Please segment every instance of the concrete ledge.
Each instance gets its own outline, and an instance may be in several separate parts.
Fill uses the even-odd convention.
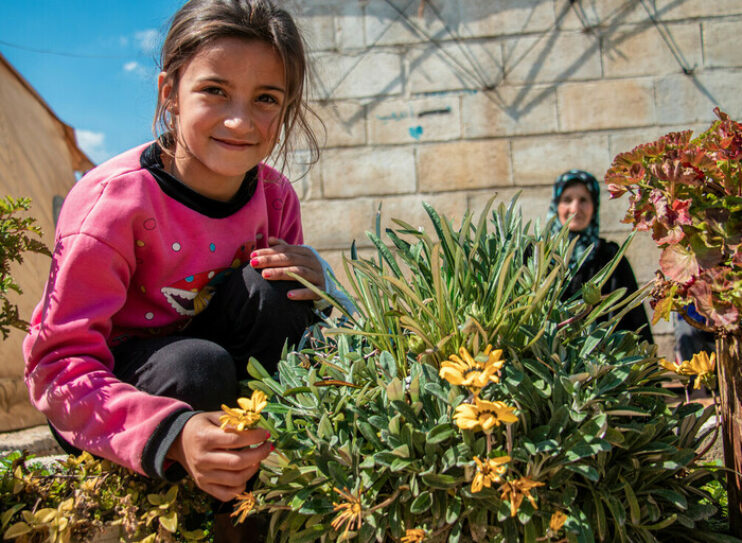
[[[64,453],[53,437],[47,425],[33,427],[18,431],[0,433],[0,454],[18,450],[19,452],[24,450],[39,457],[46,456],[60,455]]]

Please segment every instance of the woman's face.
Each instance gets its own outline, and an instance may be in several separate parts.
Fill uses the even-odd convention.
[[[563,191],[558,201],[557,212],[559,221],[564,224],[572,217],[569,227],[569,231],[579,232],[587,228],[591,221],[594,213],[594,207],[591,195],[587,188],[582,183],[577,183],[570,186]]]

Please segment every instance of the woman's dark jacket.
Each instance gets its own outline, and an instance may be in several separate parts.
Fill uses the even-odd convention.
[[[583,264],[572,279],[562,299],[567,299],[581,290],[583,284],[591,279],[605,266],[611,261],[620,248],[616,243],[600,238],[599,242],[592,252],[594,256]],[[631,266],[626,258],[622,257],[614,271],[602,288],[602,295],[608,294],[620,288],[625,288],[628,295],[639,289]],[[639,334],[642,338],[650,343],[654,343],[650,325],[644,307],[641,305],[633,309],[622,318],[617,327],[618,330],[636,331],[643,326]]]

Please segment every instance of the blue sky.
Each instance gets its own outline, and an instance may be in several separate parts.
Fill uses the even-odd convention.
[[[156,100],[157,56],[167,22],[184,0],[32,0],[24,1],[0,0],[0,52],[37,91],[62,121],[76,129],[79,146],[97,163],[151,138],[151,123]]]

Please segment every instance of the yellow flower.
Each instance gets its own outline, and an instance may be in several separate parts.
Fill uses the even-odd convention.
[[[662,367],[677,374],[687,376],[695,375],[699,378],[695,380],[694,389],[700,389],[702,380],[706,379],[708,375],[714,372],[716,359],[716,354],[712,353],[710,357],[705,351],[694,354],[690,361],[686,361],[672,363],[663,358],[658,362]]]
[[[502,423],[510,424],[518,421],[513,408],[500,401],[492,401],[482,400],[475,396],[473,404],[461,404],[456,407],[453,418],[457,425],[463,430],[481,430],[489,434],[495,426],[499,426]]]
[[[684,361],[679,363],[677,362],[671,362],[663,358],[659,360],[660,367],[661,366],[669,371],[671,371],[680,375],[693,375],[689,366],[689,361]]]
[[[405,536],[401,538],[401,543],[420,543],[424,541],[425,535],[425,530],[416,528],[414,529],[407,529]]]
[[[530,495],[530,490],[536,487],[544,486],[544,483],[531,480],[526,477],[522,477],[514,481],[507,481],[499,488],[502,492],[501,499],[510,501],[511,515],[514,518],[522,502],[524,497],[528,499],[534,509],[538,508],[534,498]]]
[[[699,378],[695,380],[694,389],[700,389],[701,381],[714,372],[716,359],[716,354],[712,353],[710,357],[705,351],[701,351],[701,352],[694,354],[689,364],[691,371]]]
[[[507,470],[506,464],[512,459],[508,456],[504,456],[493,458],[486,458],[483,463],[476,455],[474,459],[477,465],[478,470],[472,482],[471,493],[479,492],[484,487],[490,488],[493,482],[500,482],[502,476]]]
[[[566,521],[568,517],[564,512],[560,511],[555,511],[552,515],[550,521],[549,527],[551,531],[555,533],[560,531]]]
[[[238,516],[237,523],[242,523],[251,511],[255,508],[256,501],[252,492],[244,492],[235,498],[237,502],[234,512],[230,515],[233,517]]]
[[[493,350],[490,344],[482,354],[488,358],[485,362],[479,362],[462,346],[459,350],[459,355],[451,355],[448,360],[441,363],[440,377],[455,385],[467,386],[476,392],[491,382],[499,383],[499,373],[505,362],[502,358],[502,349]]]
[[[346,488],[342,490],[334,487],[334,491],[347,501],[340,503],[333,502],[333,510],[339,513],[332,522],[331,526],[337,531],[345,525],[343,536],[347,534],[349,530],[356,530],[360,528],[362,521],[363,510],[361,502],[361,496],[362,490],[360,487],[355,496]]]
[[[252,426],[258,422],[261,418],[260,413],[267,404],[266,396],[262,391],[254,390],[250,398],[239,398],[237,402],[241,408],[230,408],[225,405],[221,406],[225,414],[220,417],[221,427],[223,429],[230,425],[240,431]]]

